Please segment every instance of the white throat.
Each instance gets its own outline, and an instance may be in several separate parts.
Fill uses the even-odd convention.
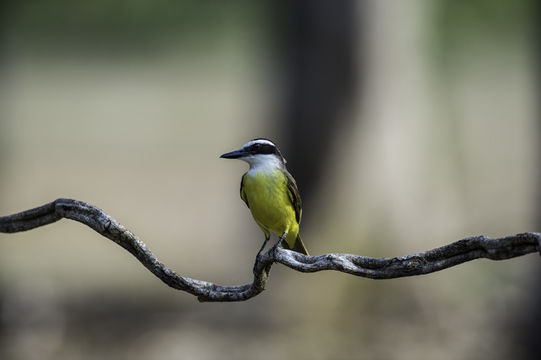
[[[277,169],[284,170],[284,165],[281,159],[279,159],[276,155],[272,154],[259,154],[257,155],[252,155],[241,158],[241,160],[246,161],[250,166],[248,172],[252,173],[257,172],[269,172]]]

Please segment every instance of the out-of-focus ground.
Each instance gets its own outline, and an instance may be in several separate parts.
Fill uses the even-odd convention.
[[[14,15],[4,22],[0,120],[0,215],[9,214],[67,196],[99,206],[143,239],[160,260],[183,275],[224,284],[250,283],[253,259],[263,239],[237,191],[245,164],[217,158],[254,137],[271,137],[279,144],[282,131],[275,120],[280,76],[267,22],[268,8],[240,1],[231,6],[174,8],[170,11],[197,17],[190,23],[150,35],[148,39],[116,32],[114,14],[131,14],[135,25],[151,7],[145,2],[128,2],[125,9],[108,9],[104,3],[64,9],[65,23],[54,23],[53,1],[48,15],[34,1],[10,8]],[[24,233],[0,235],[0,358],[5,359],[425,359],[507,359],[520,353],[516,336],[525,328],[540,266],[536,255],[501,262],[477,261],[426,276],[376,282],[338,273],[300,274],[276,264],[265,292],[246,303],[200,304],[194,297],[169,289],[119,247],[76,222],[64,221]],[[502,0],[492,9],[411,0],[402,2],[365,1],[357,17],[363,21],[360,89],[346,115],[353,120],[336,131],[311,210],[304,213],[302,236],[311,253],[348,252],[371,256],[393,256],[427,250],[472,235],[500,236],[539,229],[538,108],[535,60],[528,5],[513,6]],[[79,22],[84,12],[98,14],[114,12],[95,44],[73,43],[73,38],[87,39],[84,31],[100,31],[100,24]],[[67,41],[63,29],[83,29]]]

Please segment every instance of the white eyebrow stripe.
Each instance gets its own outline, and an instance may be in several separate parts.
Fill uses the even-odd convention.
[[[263,139],[255,139],[257,140],[252,140],[243,145],[242,148],[245,148],[257,143],[262,144],[270,145],[274,147],[277,147],[271,141]]]

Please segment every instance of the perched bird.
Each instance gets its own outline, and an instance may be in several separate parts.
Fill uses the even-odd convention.
[[[264,138],[257,138],[246,143],[238,150],[223,154],[220,158],[243,160],[249,164],[249,169],[242,177],[240,189],[240,196],[250,210],[255,221],[265,234],[265,241],[259,252],[261,252],[270,238],[271,231],[281,238],[277,244],[281,244],[284,248],[308,255],[307,251],[299,234],[299,224],[301,220],[302,210],[301,199],[295,181],[286,168],[286,161],[275,144]]]

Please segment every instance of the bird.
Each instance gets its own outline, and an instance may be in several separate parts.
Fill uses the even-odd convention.
[[[283,248],[307,255],[308,253],[299,233],[299,226],[302,215],[302,201],[295,180],[286,168],[286,161],[277,146],[267,138],[256,138],[247,142],[238,150],[232,151],[221,155],[220,158],[243,160],[249,164],[249,169],[242,177],[240,187],[240,197],[248,207],[255,221],[265,235],[265,240],[259,251],[258,257],[265,247],[271,236],[271,232],[278,236],[279,240],[274,247],[281,245]]]

